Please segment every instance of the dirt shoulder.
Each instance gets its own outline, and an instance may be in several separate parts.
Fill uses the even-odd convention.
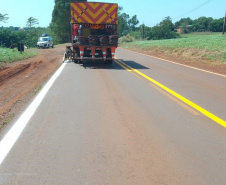
[[[148,55],[152,57],[154,57],[162,59],[171,61],[177,63],[205,70],[223,75],[226,75],[226,63],[215,61],[209,60],[202,58],[198,58],[195,56],[191,56],[187,57],[182,55],[183,54],[176,53],[178,54],[167,52],[169,51],[161,52],[157,51],[159,50],[148,50],[146,51],[141,49],[137,47],[126,49],[122,46],[121,48],[123,49],[132,51]]]
[[[38,50],[38,55],[32,58],[15,62],[9,64],[5,64],[0,67],[0,130],[13,119],[13,118],[22,108],[26,104],[30,101],[41,88],[46,81],[60,65],[62,62],[63,54],[65,51],[65,45],[59,45],[54,48],[48,49],[42,49]]]

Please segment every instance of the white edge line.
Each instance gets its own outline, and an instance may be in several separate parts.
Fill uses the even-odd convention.
[[[1,165],[7,155],[19,137],[29,121],[44,98],[48,91],[51,87],[55,81],[61,73],[64,68],[66,64],[67,63],[63,63],[53,75],[37,96],[27,108],[15,123],[13,126],[4,137],[0,142],[0,165]]]
[[[157,59],[172,63],[178,65],[186,67],[197,70],[208,73],[216,75],[223,77],[225,77],[226,79],[226,75],[224,75],[217,73],[209,71],[194,67],[178,63],[165,59],[157,57],[150,55],[145,54],[134,51],[120,47],[120,48],[131,52],[140,54],[148,57]]]

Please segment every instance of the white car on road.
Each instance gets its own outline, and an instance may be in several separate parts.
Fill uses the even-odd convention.
[[[40,37],[38,40],[37,44],[37,48],[47,48],[52,47],[53,49],[54,44],[53,46],[53,41],[52,37],[48,36],[44,37]]]

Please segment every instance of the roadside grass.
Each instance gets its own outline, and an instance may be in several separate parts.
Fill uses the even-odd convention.
[[[22,53],[18,52],[16,48],[15,49],[1,48],[0,49],[0,66],[3,63],[8,63],[20,60],[29,58],[34,56],[37,55],[37,51],[33,50],[26,50],[23,52]]]
[[[182,37],[177,39],[160,40],[140,41],[125,43],[120,44],[121,47],[128,49],[136,49],[148,52],[159,52],[167,54],[198,59],[204,59],[221,62],[222,63],[226,63],[226,35],[222,35],[219,33],[212,33],[212,35],[209,31],[208,33],[197,34],[190,34],[182,35]]]
[[[181,34],[180,36],[183,38],[195,37],[200,36],[215,35],[222,35],[222,32],[192,32],[188,34]]]
[[[3,125],[6,125],[12,121],[12,120],[15,116],[15,114],[11,114],[13,115],[10,115],[7,119],[3,121]]]
[[[37,87],[36,88],[34,91],[34,95],[35,95],[42,89],[43,85],[42,84]]]

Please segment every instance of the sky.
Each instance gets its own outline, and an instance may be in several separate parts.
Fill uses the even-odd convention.
[[[97,0],[89,1],[87,2],[97,2],[116,3],[123,8],[123,12],[128,14],[131,16],[136,15],[140,23],[150,27],[154,26],[163,20],[165,17],[170,16],[174,23],[182,18],[190,17],[192,19],[196,19],[202,16],[211,17],[215,19],[221,18],[225,16],[226,6],[226,0],[141,0]],[[0,14],[8,14],[9,19],[6,23],[0,22],[0,26],[6,27],[10,26],[19,27],[25,27],[28,18],[33,17],[39,20],[39,25],[36,26],[46,27],[50,24],[52,17],[52,13],[54,6],[54,0],[0,0]]]

